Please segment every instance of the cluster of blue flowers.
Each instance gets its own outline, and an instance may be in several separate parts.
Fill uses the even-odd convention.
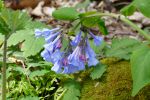
[[[61,50],[62,46],[62,40],[63,35],[61,30],[59,29],[61,28],[55,28],[50,30],[49,29],[45,29],[41,30],[37,29],[35,31],[35,36],[37,37],[41,37],[42,35],[45,39],[46,44],[44,45],[44,49],[41,54],[41,55],[45,61],[51,62],[55,65],[50,69],[58,73],[62,73],[67,74],[74,73],[83,69],[84,71],[86,63],[90,68],[90,66],[94,66],[98,64],[100,62],[96,59],[96,55],[92,48],[90,47],[89,40],[89,36],[93,38],[94,39],[94,43],[96,46],[100,45],[103,39],[102,37],[94,35],[90,30],[86,36],[82,36],[84,35],[82,31],[79,32],[76,36],[69,44],[68,49],[64,50],[66,51]]]

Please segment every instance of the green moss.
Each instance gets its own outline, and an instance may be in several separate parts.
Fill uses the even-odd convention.
[[[106,63],[108,60],[108,66],[107,71],[100,80],[92,80],[88,77],[87,76],[83,82],[83,84],[81,92],[81,100],[149,100],[150,98],[150,92],[148,92],[150,89],[150,87],[147,87],[142,90],[136,97],[131,97],[132,84],[131,71],[131,67],[128,61],[121,61],[114,59],[116,60],[109,61],[113,58],[103,61],[101,61]]]

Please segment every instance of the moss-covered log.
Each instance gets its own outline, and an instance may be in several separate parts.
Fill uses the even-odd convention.
[[[132,85],[131,68],[129,61],[117,61],[113,59],[104,59],[106,60],[102,60],[102,62],[108,65],[107,72],[105,73],[101,79],[97,80],[92,80],[88,77],[84,78],[85,80],[83,81],[81,93],[81,100],[150,100],[150,87],[148,86],[146,87],[142,90],[140,92],[136,97],[131,97]]]

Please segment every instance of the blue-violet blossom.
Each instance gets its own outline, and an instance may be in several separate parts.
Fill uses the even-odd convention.
[[[60,28],[56,28],[52,29],[43,29],[42,31],[38,29],[35,30],[35,35],[36,37],[40,37],[41,36],[45,38],[45,42],[44,49],[41,53],[41,55],[45,61],[51,62],[55,65],[50,69],[58,73],[69,74],[74,73],[83,69],[84,71],[86,63],[90,68],[90,66],[94,66],[98,64],[100,62],[96,59],[96,55],[92,48],[91,48],[88,40],[88,36],[86,34],[86,37],[82,38],[82,31],[79,32],[76,36],[74,40],[69,43],[72,44],[68,46],[70,46],[66,51],[62,51],[61,49],[62,45],[62,40]],[[89,33],[92,37],[96,46],[100,45],[102,40],[102,37],[94,35],[92,32],[89,32]],[[71,49],[71,50],[69,49],[70,47]],[[74,47],[71,47],[72,46]]]
[[[98,46],[100,45],[103,39],[102,37],[94,35],[90,30],[89,32],[90,34],[94,40],[95,45]]]

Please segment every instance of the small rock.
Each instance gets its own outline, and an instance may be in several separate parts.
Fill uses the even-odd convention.
[[[43,13],[48,16],[52,16],[52,12],[56,9],[53,7],[43,7]]]
[[[128,17],[130,20],[141,22],[142,21],[144,17],[143,14],[142,14],[139,12],[135,12],[134,14]]]
[[[149,18],[145,18],[142,20],[142,24],[145,26],[150,25],[150,19]]]
[[[40,16],[44,16],[43,12],[42,11],[42,6],[44,5],[44,1],[43,1],[39,2],[39,3],[35,9],[32,9],[34,10],[30,13],[33,15],[38,16],[42,17]]]

